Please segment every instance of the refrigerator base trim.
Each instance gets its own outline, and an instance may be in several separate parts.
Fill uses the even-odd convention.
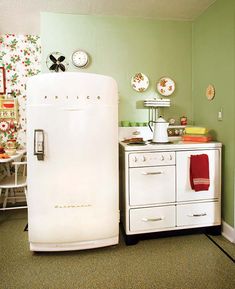
[[[118,244],[119,240],[119,236],[115,236],[115,237],[99,240],[87,241],[83,242],[63,243],[38,243],[30,242],[30,251],[66,251],[79,250],[96,248],[114,245]]]

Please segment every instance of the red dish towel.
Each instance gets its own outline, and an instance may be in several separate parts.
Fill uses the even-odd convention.
[[[208,190],[210,185],[209,172],[209,164],[208,155],[206,154],[202,154],[200,155],[191,155],[190,158],[190,178],[191,188],[196,191],[203,191]]]

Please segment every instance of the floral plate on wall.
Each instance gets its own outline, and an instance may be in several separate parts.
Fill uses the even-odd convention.
[[[157,83],[157,90],[161,95],[165,96],[169,96],[174,92],[175,88],[175,83],[171,78],[167,77],[162,77]]]
[[[149,84],[149,80],[147,76],[142,73],[137,73],[132,77],[131,82],[131,84],[133,89],[139,92],[143,92],[148,88]]]

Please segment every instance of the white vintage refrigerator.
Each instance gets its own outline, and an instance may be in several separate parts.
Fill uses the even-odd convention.
[[[28,171],[28,192],[27,196],[28,210],[28,223],[30,250],[35,251],[51,251],[74,250],[93,248],[117,244],[119,231],[118,226],[119,220],[118,187],[118,95],[116,81],[110,77],[102,75],[86,73],[67,72],[63,73],[55,73],[43,74],[30,78],[27,84],[27,149]]]

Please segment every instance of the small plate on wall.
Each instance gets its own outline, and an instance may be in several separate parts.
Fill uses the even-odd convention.
[[[215,96],[215,89],[213,85],[211,84],[209,84],[206,90],[206,96],[208,100],[212,100]]]
[[[162,79],[161,77],[157,83],[157,90],[161,95],[165,96],[169,96],[174,92],[175,88],[175,83],[171,78],[167,77],[162,77]]]
[[[149,80],[147,76],[142,73],[137,73],[132,77],[131,81],[131,85],[133,89],[139,92],[143,92],[148,89],[149,84]]]

